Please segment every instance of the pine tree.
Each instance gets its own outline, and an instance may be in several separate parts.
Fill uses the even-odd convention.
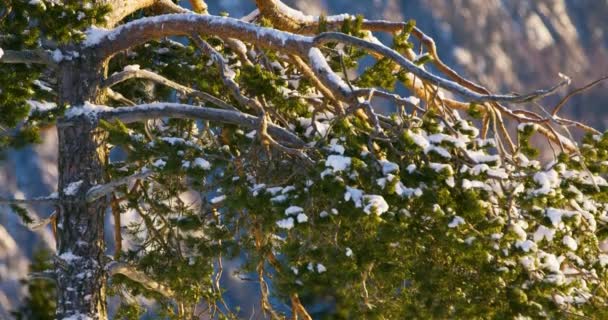
[[[138,296],[156,300],[155,315],[173,319],[192,319],[203,315],[220,318],[238,318],[238,310],[227,309],[220,280],[223,259],[245,257],[242,272],[259,281],[262,309],[269,317],[312,319],[310,308],[322,300],[329,306],[314,318],[559,318],[573,316],[606,317],[608,252],[606,246],[608,215],[608,134],[557,115],[574,91],[554,107],[541,105],[541,99],[570,84],[565,76],[555,87],[520,95],[495,94],[459,75],[440,60],[434,42],[412,22],[373,21],[355,15],[309,16],[275,0],[256,0],[257,10],[240,19],[209,14],[203,1],[194,1],[195,13],[168,0],[5,1],[0,8],[0,98],[1,150],[38,142],[40,127],[58,130],[58,193],[35,199],[4,199],[26,223],[33,223],[19,203],[42,202],[54,203],[57,247],[53,268],[46,273],[57,285],[57,319],[107,319],[106,295],[120,297],[117,318],[137,319],[149,311],[139,305]],[[103,223],[106,213],[114,217],[114,252],[106,252]],[[553,159],[542,163],[537,147],[553,149]],[[586,134],[581,141],[574,140],[570,127]],[[543,138],[541,147],[530,142],[535,135]],[[520,105],[535,106],[541,113],[521,109]],[[132,223],[122,223],[124,215],[136,216]],[[368,58],[376,59],[372,66],[361,65]],[[509,132],[509,124],[518,124],[516,132]]]

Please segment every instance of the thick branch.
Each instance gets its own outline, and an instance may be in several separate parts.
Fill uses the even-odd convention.
[[[169,36],[200,34],[212,35],[224,38],[233,38],[252,43],[261,47],[281,50],[286,53],[299,54],[305,53],[311,44],[312,38],[261,27],[232,18],[207,15],[200,15],[187,13],[171,14],[142,18],[118,27],[110,31],[106,31],[106,34],[97,39],[88,39],[85,44],[92,47],[96,47],[102,56],[108,57],[127,49],[147,42],[156,39]]]
[[[173,103],[155,103],[151,104],[141,105],[125,108],[118,108],[111,110],[96,113],[99,118],[109,120],[118,119],[126,123],[130,123],[150,119],[167,117],[172,118],[178,118],[199,119],[237,125],[250,129],[258,129],[260,125],[260,118],[246,114],[241,112],[181,104]],[[279,140],[294,147],[300,148],[304,146],[304,142],[294,134],[283,128],[269,123],[268,132]]]
[[[164,285],[157,282],[146,275],[145,273],[135,269],[135,268],[124,263],[118,262],[112,262],[106,265],[106,269],[109,275],[112,276],[118,274],[124,275],[131,280],[136,282],[142,285],[146,288],[154,291],[168,298],[174,298],[174,293],[171,289]]]

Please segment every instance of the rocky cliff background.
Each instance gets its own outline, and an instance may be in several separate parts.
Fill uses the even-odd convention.
[[[555,84],[559,71],[574,79],[571,89],[608,74],[608,0],[349,0],[293,0],[284,2],[310,14],[361,13],[367,18],[399,21],[415,19],[419,27],[436,40],[440,55],[444,61],[469,78],[497,92],[522,92]],[[32,253],[39,247],[55,248],[55,244],[49,228],[33,232],[22,226],[18,218],[5,205],[0,210],[0,319],[10,319],[9,311],[17,306],[25,291],[19,280],[25,277]],[[45,195],[55,190],[57,177],[56,166],[56,137],[53,130],[45,131],[43,144],[12,152],[0,164],[0,197],[32,197]],[[572,99],[561,114],[586,123],[602,130],[608,129],[608,81],[587,92]],[[256,287],[250,283],[243,283],[225,271],[225,281],[230,296],[228,300],[231,304],[241,304],[245,313],[256,306]],[[208,2],[212,13],[227,12],[234,17],[245,15],[255,8],[252,0],[218,0]],[[30,208],[41,218],[47,217],[53,210],[49,207]],[[544,101],[549,105],[556,102],[560,97],[553,97]],[[239,265],[237,260],[232,265]]]

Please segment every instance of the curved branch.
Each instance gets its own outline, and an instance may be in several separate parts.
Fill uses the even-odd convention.
[[[124,275],[131,280],[136,282],[142,285],[146,288],[150,290],[154,291],[168,298],[173,298],[175,294],[172,289],[154,280],[147,276],[144,272],[137,270],[133,267],[125,263],[124,263],[114,261],[107,264],[106,270],[110,276],[118,274]]]
[[[207,93],[182,85],[153,72],[146,70],[124,70],[124,71],[116,73],[111,76],[102,82],[101,87],[108,88],[121,82],[134,78],[147,79],[174,89],[183,94],[197,97],[205,101],[213,104],[224,109],[238,111],[238,109],[231,105]]]
[[[503,102],[518,103],[532,101],[554,93],[559,88],[569,83],[568,79],[563,80],[558,84],[546,90],[537,90],[531,93],[523,95],[503,95],[481,94],[470,90],[453,81],[442,78],[432,74],[417,66],[412,62],[404,57],[396,51],[379,43],[373,43],[365,40],[341,33],[333,32],[327,32],[321,34],[314,38],[314,45],[320,45],[329,42],[335,41],[357,46],[361,48],[384,56],[392,60],[412,74],[421,79],[430,83],[435,84],[444,89],[457,94],[472,102],[480,103],[487,102]]]
[[[86,45],[97,49],[101,57],[109,57],[119,52],[155,39],[170,36],[200,34],[214,35],[223,38],[233,38],[252,43],[264,48],[279,49],[285,53],[298,54],[305,53],[312,44],[312,38],[268,28],[261,27],[239,20],[227,17],[221,17],[209,15],[201,15],[190,13],[178,13],[143,18],[127,23],[109,31],[96,30],[97,35],[84,41]]]
[[[98,118],[108,120],[118,119],[126,123],[130,123],[150,119],[166,117],[173,118],[201,119],[205,120],[237,125],[250,129],[258,129],[260,125],[260,118],[240,112],[213,108],[201,107],[183,104],[173,103],[152,103],[138,106],[113,109],[96,113]],[[283,128],[273,124],[269,124],[268,128],[268,132],[279,140],[292,146],[298,148],[302,148],[305,144],[301,139],[291,132]]]
[[[140,179],[144,179],[148,177],[154,173],[150,170],[142,170],[141,172],[125,177],[112,181],[106,184],[93,186],[87,191],[86,198],[87,202],[92,202],[114,191],[117,187],[128,184],[135,180]]]

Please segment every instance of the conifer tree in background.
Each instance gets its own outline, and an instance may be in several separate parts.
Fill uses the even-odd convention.
[[[497,95],[465,79],[441,62],[433,41],[412,23],[374,21],[351,15],[311,17],[276,0],[256,0],[257,10],[240,19],[209,14],[203,1],[194,1],[195,13],[169,0],[7,0],[0,3],[0,106],[1,142],[3,150],[39,141],[39,128],[48,127],[58,130],[58,193],[35,199],[4,199],[25,222],[36,224],[19,205],[34,202],[54,203],[56,211],[48,220],[56,230],[57,246],[52,269],[43,274],[56,283],[58,319],[107,319],[107,295],[120,298],[116,318],[137,319],[147,312],[138,302],[138,296],[155,300],[154,314],[174,319],[239,317],[238,310],[227,307],[220,281],[223,259],[245,257],[241,272],[259,283],[262,311],[271,318],[509,318],[513,317],[556,318],[576,316],[608,317],[608,182],[608,135],[558,114],[574,91],[556,106],[543,105],[542,98],[570,84],[566,76],[553,88],[520,95]],[[113,216],[115,251],[106,253],[103,224],[106,213]],[[530,138],[540,136],[546,148],[552,147],[553,159],[541,163]],[[311,316],[311,307],[320,301],[329,302],[322,314]],[[363,59],[372,57],[375,64],[355,72]],[[570,129],[586,135],[576,142]],[[518,124],[516,132],[509,132],[510,124]]]

